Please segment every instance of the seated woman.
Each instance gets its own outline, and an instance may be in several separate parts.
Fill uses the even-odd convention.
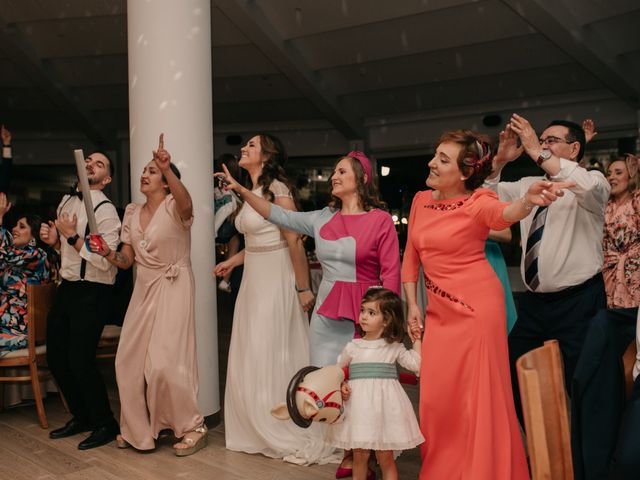
[[[49,269],[47,255],[43,249],[38,247],[35,236],[40,227],[40,218],[35,215],[29,215],[19,218],[11,233],[2,225],[3,216],[12,208],[4,193],[0,193],[0,357],[12,351],[27,347],[27,330],[28,326],[26,288],[26,284],[40,284],[49,280]]]

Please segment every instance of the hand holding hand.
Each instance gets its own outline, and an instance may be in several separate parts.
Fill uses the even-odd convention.
[[[70,238],[76,235],[77,219],[76,215],[71,216],[67,213],[63,212],[61,216],[55,221],[55,225],[59,233],[66,238]]]
[[[9,211],[12,206],[11,202],[9,202],[5,193],[0,192],[0,224],[2,223],[2,219],[7,212]]]
[[[340,388],[343,402],[345,402],[349,400],[351,394],[351,390],[347,382],[343,382]]]
[[[50,246],[54,246],[58,241],[59,236],[56,228],[54,222],[50,221],[47,223],[42,223],[40,228],[39,235],[41,240],[46,244]]]
[[[12,136],[8,129],[6,129],[4,125],[0,125],[0,134],[2,141],[2,145],[5,146],[11,145]]]
[[[532,205],[543,206],[547,206],[561,197],[565,195],[563,189],[575,187],[576,183],[572,181],[562,182],[537,181],[530,186],[525,196],[525,200]]]
[[[514,113],[511,118],[508,128],[514,131],[519,137],[526,152],[532,159],[537,160],[542,149],[538,136],[528,120]]]
[[[308,312],[313,308],[315,301],[315,296],[312,291],[308,290],[309,291],[298,292],[298,298],[303,309],[303,311]]]
[[[588,143],[598,134],[595,130],[595,124],[593,120],[591,119],[585,119],[582,124],[582,127],[584,131],[586,143]]]
[[[168,151],[164,150],[164,135],[162,132],[159,137],[159,142],[158,149],[153,151],[153,159],[156,163],[161,171],[166,171],[170,169],[171,157]]]
[[[418,305],[414,304],[408,306],[407,319],[407,331],[413,343],[416,339],[421,339],[423,327],[422,322],[422,314]],[[417,338],[413,335],[418,332]]]

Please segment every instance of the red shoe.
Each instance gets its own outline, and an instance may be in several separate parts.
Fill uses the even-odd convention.
[[[352,476],[352,468],[350,467],[346,467],[338,466],[338,467],[335,474],[335,478],[338,479],[347,478]]]
[[[339,466],[336,471],[336,479],[338,479],[347,478],[352,476],[352,468],[348,468]],[[376,480],[376,474],[374,470],[369,469],[367,477],[367,480]]]

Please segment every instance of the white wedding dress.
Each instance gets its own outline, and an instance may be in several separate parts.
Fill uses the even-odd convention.
[[[291,420],[283,421],[272,416],[269,410],[277,404],[285,402],[288,383],[300,368],[309,365],[308,320],[299,303],[295,289],[295,279],[288,249],[279,228],[263,219],[252,207],[245,203],[236,219],[236,228],[245,235],[244,273],[235,306],[228,364],[224,411],[226,447],[230,450],[261,454],[299,464],[339,462],[342,457],[324,442],[324,426],[314,424],[308,429],[299,428]],[[276,196],[290,196],[285,184],[275,181],[270,188]],[[260,188],[252,192],[260,196]]]

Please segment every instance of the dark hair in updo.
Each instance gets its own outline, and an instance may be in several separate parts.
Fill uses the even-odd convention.
[[[481,186],[492,171],[492,167],[493,153],[487,136],[470,130],[451,130],[443,133],[438,142],[440,144],[447,142],[458,144],[462,147],[459,156],[456,160],[459,168],[462,174],[467,177],[464,183],[466,189],[472,191]]]

